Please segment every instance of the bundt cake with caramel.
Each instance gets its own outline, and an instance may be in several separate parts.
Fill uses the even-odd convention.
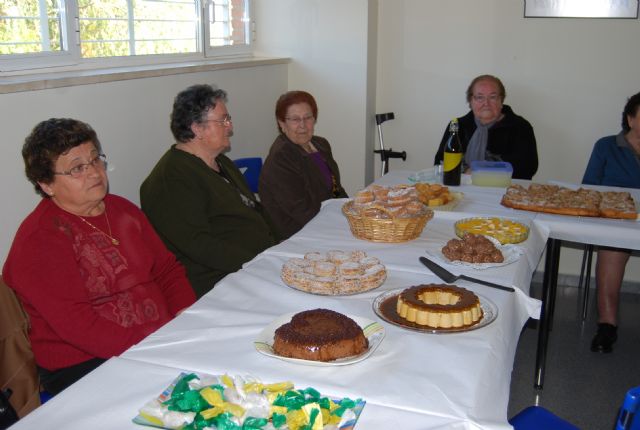
[[[290,322],[284,324],[275,331],[273,347],[274,353],[284,357],[298,358],[300,359],[325,362],[347,357],[358,355],[366,351],[369,345],[361,327],[349,317],[335,311],[324,309],[315,309],[297,313],[292,317]]]
[[[398,297],[396,307],[397,312],[400,317],[416,324],[436,328],[459,328],[471,326],[479,322],[484,315],[478,297],[472,292],[454,285],[440,284],[428,284],[410,287],[402,292]]]

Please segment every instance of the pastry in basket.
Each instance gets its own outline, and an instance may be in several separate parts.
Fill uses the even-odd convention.
[[[308,253],[302,258],[291,258],[282,267],[281,276],[284,282],[291,287],[304,291],[324,295],[341,295],[354,294],[374,289],[380,286],[386,279],[386,269],[377,258],[368,256],[364,251],[346,251],[334,250],[326,253],[312,252]]]
[[[497,248],[493,242],[483,235],[465,233],[461,239],[450,239],[442,249],[442,254],[451,261],[461,261],[469,263],[501,263],[505,260],[502,252]]]
[[[350,318],[340,313],[326,309],[316,309],[298,313],[293,316],[290,322],[284,324],[275,331],[273,347],[274,353],[281,356],[316,361],[329,361],[358,355],[366,351],[369,345],[361,327]]]
[[[399,316],[410,322],[423,326],[428,326],[434,328],[458,328],[471,326],[476,324],[482,319],[483,314],[478,297],[472,292],[456,285],[440,284],[428,284],[410,287],[398,295],[396,310]]]
[[[393,243],[403,242],[417,238],[421,233],[428,220],[433,217],[433,211],[429,209],[419,201],[417,192],[414,186],[406,185],[400,185],[389,187],[384,187],[377,185],[371,185],[356,194],[355,198],[345,203],[341,209],[348,221],[350,229],[355,237],[376,242]]]
[[[377,185],[371,185],[356,194],[349,208],[350,213],[355,215],[381,219],[416,217],[424,215],[427,211],[421,203],[418,197],[418,193],[414,185],[398,185],[390,187],[385,187]]]
[[[417,191],[419,199],[422,203],[430,207],[441,206],[446,204],[453,200],[453,196],[449,191],[448,187],[439,184],[421,183],[416,183],[415,187]]]

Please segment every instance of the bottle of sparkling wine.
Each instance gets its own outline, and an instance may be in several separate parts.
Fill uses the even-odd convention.
[[[459,139],[458,130],[458,121],[455,117],[450,123],[449,130],[450,134],[444,149],[443,176],[443,184],[449,186],[456,186],[460,185],[462,169],[462,161],[463,155],[462,146]]]

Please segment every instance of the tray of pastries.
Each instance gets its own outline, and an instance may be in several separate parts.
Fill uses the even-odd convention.
[[[349,251],[333,250],[325,253],[317,252],[309,252],[302,258],[291,258],[284,263],[281,273],[281,277],[285,284],[295,289],[319,295],[351,295],[371,290],[379,287],[386,279],[386,267],[376,258],[368,255],[362,250]]]

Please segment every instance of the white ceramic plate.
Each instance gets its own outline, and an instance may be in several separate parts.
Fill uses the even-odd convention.
[[[478,296],[483,313],[483,318],[477,324],[468,327],[454,328],[434,328],[426,326],[419,326],[415,324],[411,325],[404,324],[391,318],[381,310],[381,306],[386,300],[399,295],[406,288],[401,288],[384,292],[374,299],[373,306],[374,312],[382,319],[392,324],[405,329],[424,333],[441,334],[447,334],[464,332],[479,329],[488,325],[496,319],[498,314],[498,308],[491,300],[479,294],[475,293]]]
[[[522,248],[516,245],[501,245],[498,240],[490,236],[484,236],[489,240],[503,253],[504,261],[500,263],[473,263],[456,260],[449,260],[442,252],[442,248],[446,243],[437,249],[435,250],[426,250],[426,254],[440,264],[468,267],[480,270],[496,267],[500,267],[508,265],[518,260],[524,252]]]
[[[366,351],[359,355],[340,359],[328,362],[315,361],[284,357],[275,354],[272,347],[274,339],[275,330],[284,324],[290,321],[292,316],[298,312],[294,312],[282,315],[268,325],[258,336],[254,342],[255,349],[264,355],[299,364],[317,366],[337,366],[353,364],[365,359],[372,354],[382,341],[385,335],[385,331],[383,326],[376,322],[368,319],[356,316],[346,315],[355,321],[363,330],[365,337],[368,339],[369,347]]]

